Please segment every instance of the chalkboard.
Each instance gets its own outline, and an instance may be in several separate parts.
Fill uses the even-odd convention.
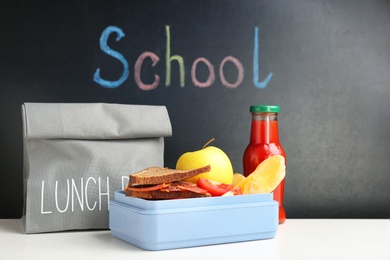
[[[390,218],[390,180],[390,2],[385,0],[350,0],[334,1],[318,0],[274,1],[252,0],[192,0],[28,1],[0,1],[0,96],[1,116],[0,139],[1,148],[0,177],[1,218],[18,218],[22,215],[23,161],[21,105],[25,102],[78,103],[100,102],[130,104],[165,105],[169,112],[174,136],[165,139],[165,166],[174,167],[179,156],[184,152],[199,149],[211,138],[216,138],[213,144],[228,153],[236,172],[242,172],[242,155],[249,140],[250,120],[249,106],[255,104],[276,104],[282,108],[279,116],[280,140],[287,154],[287,174],[285,186],[285,206],[288,218]]]

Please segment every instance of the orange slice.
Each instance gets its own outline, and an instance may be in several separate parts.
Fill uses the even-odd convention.
[[[233,176],[233,180],[232,184],[235,186],[242,181],[246,179],[245,176],[241,175],[243,174],[238,173],[234,173]]]
[[[269,157],[258,165],[254,172],[250,174],[247,178],[238,183],[235,187],[240,186],[244,194],[250,194],[269,193],[273,191],[285,177],[285,160],[283,156],[279,155],[275,155]]]

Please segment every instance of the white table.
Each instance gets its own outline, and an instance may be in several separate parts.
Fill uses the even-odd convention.
[[[25,260],[46,259],[56,260],[65,259],[79,259],[83,260],[90,259],[96,260],[101,259],[200,259],[238,259],[242,260],[251,259],[306,259],[310,260],[317,259],[363,259],[367,260],[372,259],[378,260],[383,259],[390,260],[390,219],[383,220],[349,219],[287,219],[286,223],[280,225],[276,237],[272,239],[191,248],[160,251],[145,251],[113,237],[109,231],[89,231],[67,232],[40,234],[32,234],[26,235],[22,233],[20,220],[4,220],[0,221],[0,260],[21,259]]]

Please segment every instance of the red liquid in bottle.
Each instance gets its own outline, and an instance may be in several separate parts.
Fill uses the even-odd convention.
[[[279,107],[275,106],[251,106],[252,120],[250,142],[244,153],[243,160],[244,177],[250,175],[262,161],[273,155],[282,155],[286,160],[286,156],[283,148],[279,142],[278,127],[277,114],[279,111]],[[279,224],[284,223],[286,219],[286,214],[283,206],[284,192],[284,179],[273,192],[275,200],[279,202]]]

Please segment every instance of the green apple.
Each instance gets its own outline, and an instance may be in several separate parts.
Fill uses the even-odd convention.
[[[197,175],[197,176],[188,179],[185,181],[196,183],[198,179],[202,177],[207,179],[216,181],[228,184],[232,184],[233,178],[233,168],[230,160],[226,153],[219,148],[212,146],[206,146],[215,139],[211,139],[201,150],[191,152],[187,152],[180,156],[178,160],[176,165],[176,169],[183,170],[189,170],[199,168],[208,165],[212,166],[209,172]]]

